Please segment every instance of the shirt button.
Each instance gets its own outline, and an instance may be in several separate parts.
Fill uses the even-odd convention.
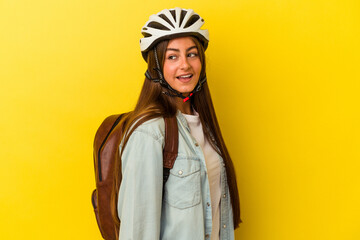
[[[226,194],[225,195],[224,193],[223,198],[226,198]]]
[[[200,145],[196,142],[195,145],[197,147]]]
[[[226,227],[225,223],[223,226],[224,230]]]
[[[208,201],[207,204],[208,208],[210,205],[210,203]]]
[[[181,175],[183,174],[183,171],[181,170],[179,170],[178,174]]]
[[[211,236],[208,234],[206,234],[205,237],[208,238]]]

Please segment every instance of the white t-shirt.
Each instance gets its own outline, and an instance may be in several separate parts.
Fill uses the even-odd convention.
[[[183,114],[187,121],[190,128],[190,133],[196,140],[201,147],[205,158],[206,165],[208,176],[209,183],[210,187],[210,191],[212,215],[212,229],[211,240],[219,240],[219,235],[220,231],[219,227],[220,221],[220,209],[221,189],[220,166],[220,161],[216,152],[206,138],[203,131],[201,122],[198,114],[195,110],[193,115]]]

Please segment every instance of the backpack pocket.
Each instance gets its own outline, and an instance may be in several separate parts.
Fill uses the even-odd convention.
[[[201,182],[200,173],[200,164],[199,160],[187,159],[181,159],[177,158],[175,162],[174,166],[170,171],[170,175],[167,182],[165,184],[164,200],[171,206],[179,209],[183,209],[192,207],[200,203],[201,197],[201,190],[200,186]]]

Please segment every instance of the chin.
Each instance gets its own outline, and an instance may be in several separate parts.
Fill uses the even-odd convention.
[[[189,86],[191,85],[187,86],[184,86],[177,89],[176,90],[181,93],[184,94],[188,94],[194,90],[196,86],[196,84],[192,84],[194,85]]]
[[[179,92],[186,96],[190,94],[190,92],[192,92],[194,88],[189,89],[191,88],[187,89],[183,89],[180,91]]]

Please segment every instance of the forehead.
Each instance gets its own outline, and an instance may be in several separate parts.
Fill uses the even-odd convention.
[[[171,39],[168,44],[167,48],[182,49],[188,49],[189,47],[196,46],[192,38],[190,37],[181,37],[179,38]]]

